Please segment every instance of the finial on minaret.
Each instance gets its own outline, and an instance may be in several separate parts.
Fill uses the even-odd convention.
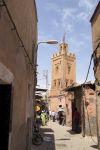
[[[66,31],[63,36],[63,43],[65,43],[65,41]]]

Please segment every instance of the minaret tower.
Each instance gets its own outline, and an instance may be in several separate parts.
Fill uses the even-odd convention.
[[[69,53],[68,52],[68,45],[65,41],[65,36],[64,34],[62,42],[60,43],[58,53],[54,54],[53,53],[52,62],[52,81],[51,86],[52,84],[51,89],[51,96],[52,94],[54,95],[59,94],[61,90],[70,85],[74,82],[76,81],[76,59],[75,54]]]

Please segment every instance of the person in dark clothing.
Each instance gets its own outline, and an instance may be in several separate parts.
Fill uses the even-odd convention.
[[[62,125],[63,119],[63,112],[61,112],[63,111],[59,112],[59,124]]]
[[[78,108],[75,108],[74,113],[73,119],[74,125],[74,130],[75,132],[79,132],[79,128],[80,120],[80,114],[77,109]]]
[[[64,126],[66,123],[66,116],[65,112],[63,112],[63,116],[62,125]]]

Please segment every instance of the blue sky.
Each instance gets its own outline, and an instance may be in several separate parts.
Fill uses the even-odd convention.
[[[92,37],[90,19],[99,0],[36,0],[37,7],[38,21],[38,41],[46,41],[52,39],[58,40],[59,44],[62,40],[64,33],[66,33],[66,41],[68,44],[69,48],[69,52],[75,53],[76,55],[76,81],[80,83],[84,82],[88,68],[89,63],[92,52]],[[43,74],[43,70],[48,70],[49,84],[51,84],[51,58],[53,54],[54,53],[58,51],[59,45],[54,45],[40,44],[38,48],[38,80],[38,85],[40,85],[40,87],[44,88],[46,87],[45,80]],[[93,64],[92,64],[88,80],[94,80],[93,68]]]

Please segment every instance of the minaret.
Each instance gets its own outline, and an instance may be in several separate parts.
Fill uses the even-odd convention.
[[[68,45],[65,41],[65,35],[67,34],[64,34],[62,42],[60,45],[61,49],[62,58],[61,63],[62,61],[61,66],[61,75],[62,73],[61,80],[61,87],[62,89],[66,87],[66,83],[65,85],[66,81],[66,78],[65,80],[66,76],[66,58],[68,51]]]
[[[53,54],[52,61],[52,83],[51,92],[52,90],[51,95],[57,96],[58,94],[59,96],[60,91],[66,87],[70,85],[74,82],[75,82],[76,78],[76,66],[75,68],[76,60],[75,55],[71,53],[68,53],[68,45],[65,40],[65,33],[64,36],[63,36],[61,44],[59,46],[59,51],[57,53]]]
[[[76,80],[76,59],[75,54],[69,53],[68,52],[68,45],[65,40],[65,33],[64,36],[63,36],[61,44],[59,46],[59,50],[54,55],[53,53],[52,62],[52,80],[51,85],[52,85],[51,87],[50,98],[51,96],[50,101],[50,105],[52,112],[53,110],[58,111],[59,105],[60,104],[62,103],[62,107],[64,103],[60,102],[59,101],[59,95],[61,95],[61,91],[65,88],[73,84]]]

